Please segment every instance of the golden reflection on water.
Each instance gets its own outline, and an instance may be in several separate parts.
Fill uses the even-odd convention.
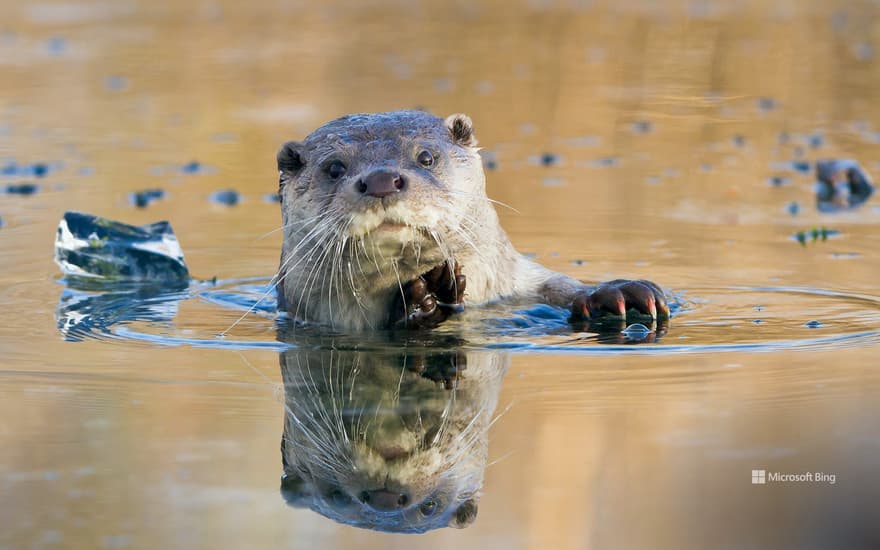
[[[52,317],[60,289],[50,257],[55,224],[65,209],[79,209],[134,223],[170,219],[196,276],[232,278],[272,274],[278,259],[278,225],[277,206],[262,201],[275,187],[274,153],[279,144],[343,113],[416,107],[471,114],[485,152],[498,166],[488,173],[490,195],[518,210],[501,209],[502,222],[517,246],[551,267],[588,279],[642,275],[678,290],[746,285],[799,286],[877,295],[879,213],[875,204],[834,217],[815,212],[810,175],[785,169],[780,163],[836,156],[858,158],[869,172],[880,173],[876,159],[877,11],[872,2],[412,2],[200,2],[5,3],[0,8],[0,167],[7,161],[64,163],[32,198],[0,195],[0,301],[8,313],[0,337],[0,547],[392,547],[417,543],[426,547],[695,548],[724,547],[871,548],[877,545],[877,346],[795,353],[598,356],[512,355],[497,410],[513,405],[490,433],[489,461],[478,520],[465,531],[439,530],[415,540],[341,527],[308,511],[286,508],[278,492],[282,408],[276,392],[234,352],[115,341],[62,342]],[[837,474],[836,484],[750,484],[755,468],[785,472],[822,471]],[[800,247],[789,236],[820,224],[842,230],[841,238]],[[277,353],[247,351],[244,358],[272,382],[280,382]],[[161,186],[170,196],[145,211],[128,206],[127,192]],[[219,329],[233,314],[202,315],[182,305],[181,326]],[[803,328],[768,324],[717,329],[799,337]],[[236,188],[246,201],[234,209],[208,203],[210,192]],[[181,174],[178,168],[194,159],[209,168],[202,175]],[[772,315],[793,320],[802,315],[793,300]],[[824,321],[840,324],[865,312],[852,308]],[[546,152],[559,160],[548,168],[537,161]],[[788,186],[767,185],[772,176],[785,176]],[[796,217],[785,211],[793,201],[801,207]]]

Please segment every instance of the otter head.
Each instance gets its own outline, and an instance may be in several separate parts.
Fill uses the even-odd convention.
[[[504,368],[499,354],[477,354],[464,370],[465,356],[454,353],[434,353],[417,357],[365,352],[301,352],[292,350],[282,355],[282,373],[285,385],[286,417],[281,444],[283,468],[281,494],[289,505],[309,508],[340,523],[389,532],[422,532],[441,527],[465,527],[475,520],[488,449],[487,431],[495,405]],[[450,376],[455,376],[460,384],[448,390]]]
[[[315,130],[304,141],[284,143],[278,154],[284,243],[280,273],[288,287],[297,286],[299,294],[286,296],[293,313],[307,319],[328,320],[308,308],[299,308],[311,290],[310,277],[326,281],[329,272],[341,268],[345,278],[335,285],[343,284],[349,296],[390,288],[446,261],[452,261],[465,247],[478,247],[488,211],[493,211],[485,193],[485,179],[471,120],[461,113],[442,119],[422,111],[397,111],[384,113],[350,115],[332,121]]]

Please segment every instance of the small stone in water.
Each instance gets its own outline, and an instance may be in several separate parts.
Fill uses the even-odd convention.
[[[210,199],[214,202],[230,206],[235,206],[240,202],[241,196],[236,190],[221,190],[212,194]]]
[[[740,135],[734,135],[732,139],[734,146],[739,147],[743,147],[746,143],[746,139],[744,136]]]
[[[792,215],[796,215],[799,213],[800,207],[798,203],[796,202],[791,202],[787,205],[786,209],[788,213]]]
[[[822,327],[824,325],[822,323],[816,320],[812,320],[807,322],[804,326],[811,329],[818,328]]]
[[[541,164],[545,166],[550,166],[555,164],[558,162],[558,158],[555,154],[551,153],[543,153],[540,158]]]
[[[268,194],[263,197],[266,202],[273,203],[279,203],[281,202],[281,198],[280,194],[276,193],[272,193],[274,194]]]

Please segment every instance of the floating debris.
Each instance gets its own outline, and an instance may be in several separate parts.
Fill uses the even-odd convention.
[[[632,132],[639,134],[645,134],[653,132],[653,125],[650,121],[640,120],[642,121],[637,121],[632,124]]]
[[[869,176],[861,167],[857,161],[849,159],[820,160],[816,164],[816,174],[817,182],[816,187],[817,209],[823,212],[831,212],[856,208],[867,201],[874,192],[874,186]]]
[[[55,244],[55,260],[65,275],[97,283],[114,283],[127,282],[148,283],[164,286],[185,287],[189,282],[189,273],[179,244],[171,226],[167,220],[139,227],[88,214],[76,212],[66,212],[58,226]]]
[[[26,165],[19,165],[14,162],[10,162],[1,168],[0,169],[0,175],[4,176],[21,177],[33,177],[42,178],[48,175],[50,167],[47,163],[39,162]]]
[[[797,215],[800,211],[800,207],[799,203],[792,201],[786,207],[786,212],[793,216]]]
[[[772,98],[767,97],[763,97],[758,99],[757,104],[758,109],[765,111],[770,111],[774,110],[778,108],[778,104],[776,100]]]
[[[195,174],[204,173],[205,169],[203,165],[196,161],[192,161],[180,167],[180,172],[187,174]]]
[[[768,183],[775,187],[780,187],[786,185],[790,183],[790,179],[780,176],[774,176],[768,179]]]
[[[610,156],[606,157],[595,159],[590,164],[597,167],[612,167],[617,166],[618,162],[618,157]]]
[[[38,192],[40,188],[37,184],[29,183],[23,183],[19,184],[10,184],[5,187],[5,193],[9,194],[22,195],[26,196],[34,194]]]
[[[559,160],[559,157],[553,153],[545,152],[540,157],[540,163],[544,166],[551,166],[557,164]]]
[[[62,37],[53,37],[48,40],[46,45],[48,51],[50,55],[55,56],[59,56],[66,52],[68,45],[68,43],[66,39]]]
[[[138,191],[129,194],[129,202],[134,206],[141,208],[145,208],[154,202],[155,202],[166,197],[166,192],[161,189],[150,189],[146,190]]]
[[[815,227],[809,230],[797,232],[793,237],[798,242],[805,246],[808,240],[811,242],[825,241],[832,237],[840,235],[840,231],[838,230],[830,229],[823,226],[821,227]]]
[[[105,88],[110,91],[125,91],[128,87],[128,79],[122,76],[116,75],[109,75],[104,79]]]
[[[228,206],[236,206],[241,200],[241,195],[237,191],[229,189],[231,190],[223,190],[217,191],[210,196],[210,201]]]
[[[805,161],[791,161],[791,168],[796,171],[804,173],[809,173],[811,170],[811,166],[809,162]]]

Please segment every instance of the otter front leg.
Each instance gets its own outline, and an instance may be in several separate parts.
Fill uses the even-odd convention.
[[[402,292],[397,294],[392,305],[390,320],[392,328],[432,328],[438,325],[454,314],[463,311],[463,301],[466,282],[466,278],[461,272],[461,267],[456,261],[452,268],[446,263],[436,267],[402,286]]]
[[[620,279],[604,283],[594,288],[583,290],[576,294],[572,302],[570,322],[581,322],[603,317],[622,319],[631,318],[635,320],[646,317],[655,320],[669,319],[670,311],[662,289],[653,282],[645,280],[624,280]]]

